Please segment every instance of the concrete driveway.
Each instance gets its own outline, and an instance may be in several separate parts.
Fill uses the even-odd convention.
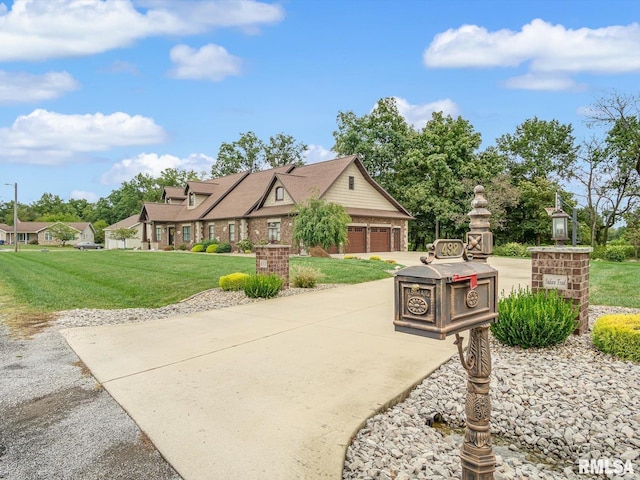
[[[96,378],[133,418],[175,469],[187,480],[219,478],[266,479],[341,479],[345,449],[366,419],[403,397],[410,389],[457,352],[452,339],[438,341],[395,332],[393,326],[393,278],[185,316],[136,324],[69,329],[61,331],[70,345],[89,368]],[[530,283],[530,261],[494,258],[489,262],[499,270],[500,290]],[[420,254],[396,252],[384,255],[406,265],[419,263]]]

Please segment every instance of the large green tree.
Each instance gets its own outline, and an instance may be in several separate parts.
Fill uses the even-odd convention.
[[[534,117],[517,126],[514,134],[504,134],[496,140],[496,147],[499,153],[507,158],[507,171],[511,178],[513,184],[519,191],[519,203],[508,211],[508,223],[512,233],[511,241],[539,244],[550,239],[550,220],[544,209],[554,206],[556,192],[568,205],[572,200],[572,195],[561,187],[561,179],[567,177],[570,170],[575,163],[577,155],[577,148],[571,125],[562,124],[556,120],[546,121]]]
[[[474,183],[481,183],[490,176],[498,173],[500,166],[492,162],[500,157],[493,155],[478,155],[477,151],[481,142],[481,137],[467,120],[461,117],[453,118],[436,111],[415,139],[411,149],[398,163],[397,181],[402,187],[397,194],[400,201],[416,218],[410,232],[412,245],[421,245],[436,238],[449,237],[458,237],[463,233],[461,219],[470,209],[469,198],[473,196],[473,190],[463,183],[463,179],[467,179]]]
[[[212,177],[219,177],[241,172],[253,172],[288,165],[304,165],[304,153],[308,147],[305,143],[296,141],[292,136],[280,133],[270,137],[268,144],[264,142],[252,131],[240,133],[240,138],[232,143],[222,142],[216,160],[211,169]]]
[[[624,142],[625,155],[633,169],[640,175],[640,96],[628,94],[615,91],[610,91],[596,100],[589,109],[588,124],[592,126],[604,126],[608,131],[617,130],[616,137]]]
[[[398,162],[406,156],[410,148],[416,132],[406,121],[399,112],[394,97],[379,99],[371,113],[358,117],[353,111],[339,112],[337,119],[337,130],[333,132],[335,143],[331,149],[342,156],[358,154],[368,172],[381,186],[394,195],[402,188],[398,183],[396,175]]]

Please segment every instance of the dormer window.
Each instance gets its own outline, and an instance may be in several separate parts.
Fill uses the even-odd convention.
[[[189,195],[189,206],[194,206],[195,204],[195,193],[191,192]]]
[[[349,176],[348,179],[348,186],[349,190],[354,190],[355,186],[355,177],[353,176]]]
[[[275,188],[275,199],[276,201],[280,201],[284,200],[284,188],[280,186]]]

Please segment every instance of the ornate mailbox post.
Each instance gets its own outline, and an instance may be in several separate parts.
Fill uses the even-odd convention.
[[[399,271],[395,278],[395,305],[394,326],[397,331],[445,340],[448,335],[455,334],[460,360],[467,373],[467,393],[465,409],[467,419],[463,444],[460,453],[463,480],[492,480],[495,469],[495,457],[493,453],[490,426],[491,404],[489,394],[491,362],[488,334],[489,325],[497,318],[497,271],[486,264],[487,257],[492,253],[493,241],[489,226],[490,212],[486,209],[487,203],[482,186],[476,186],[470,214],[470,227],[466,244],[459,240],[438,240],[429,246],[428,256],[420,258],[425,265],[408,267]],[[466,358],[463,351],[461,332],[470,329],[470,337]],[[431,264],[435,260],[463,259],[458,262]]]

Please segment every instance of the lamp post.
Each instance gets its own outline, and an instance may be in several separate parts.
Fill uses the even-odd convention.
[[[14,252],[18,252],[17,229],[18,218],[17,215],[17,197],[18,199],[17,192],[18,184],[16,183],[10,184],[12,183],[5,183],[5,185],[14,186],[14,203],[13,228]]]
[[[568,240],[568,221],[569,215],[562,210],[558,195],[556,192],[556,205],[554,210],[551,215],[552,223],[552,238],[556,243],[557,246],[564,246],[565,241]],[[574,227],[574,233],[575,231],[575,225]]]

